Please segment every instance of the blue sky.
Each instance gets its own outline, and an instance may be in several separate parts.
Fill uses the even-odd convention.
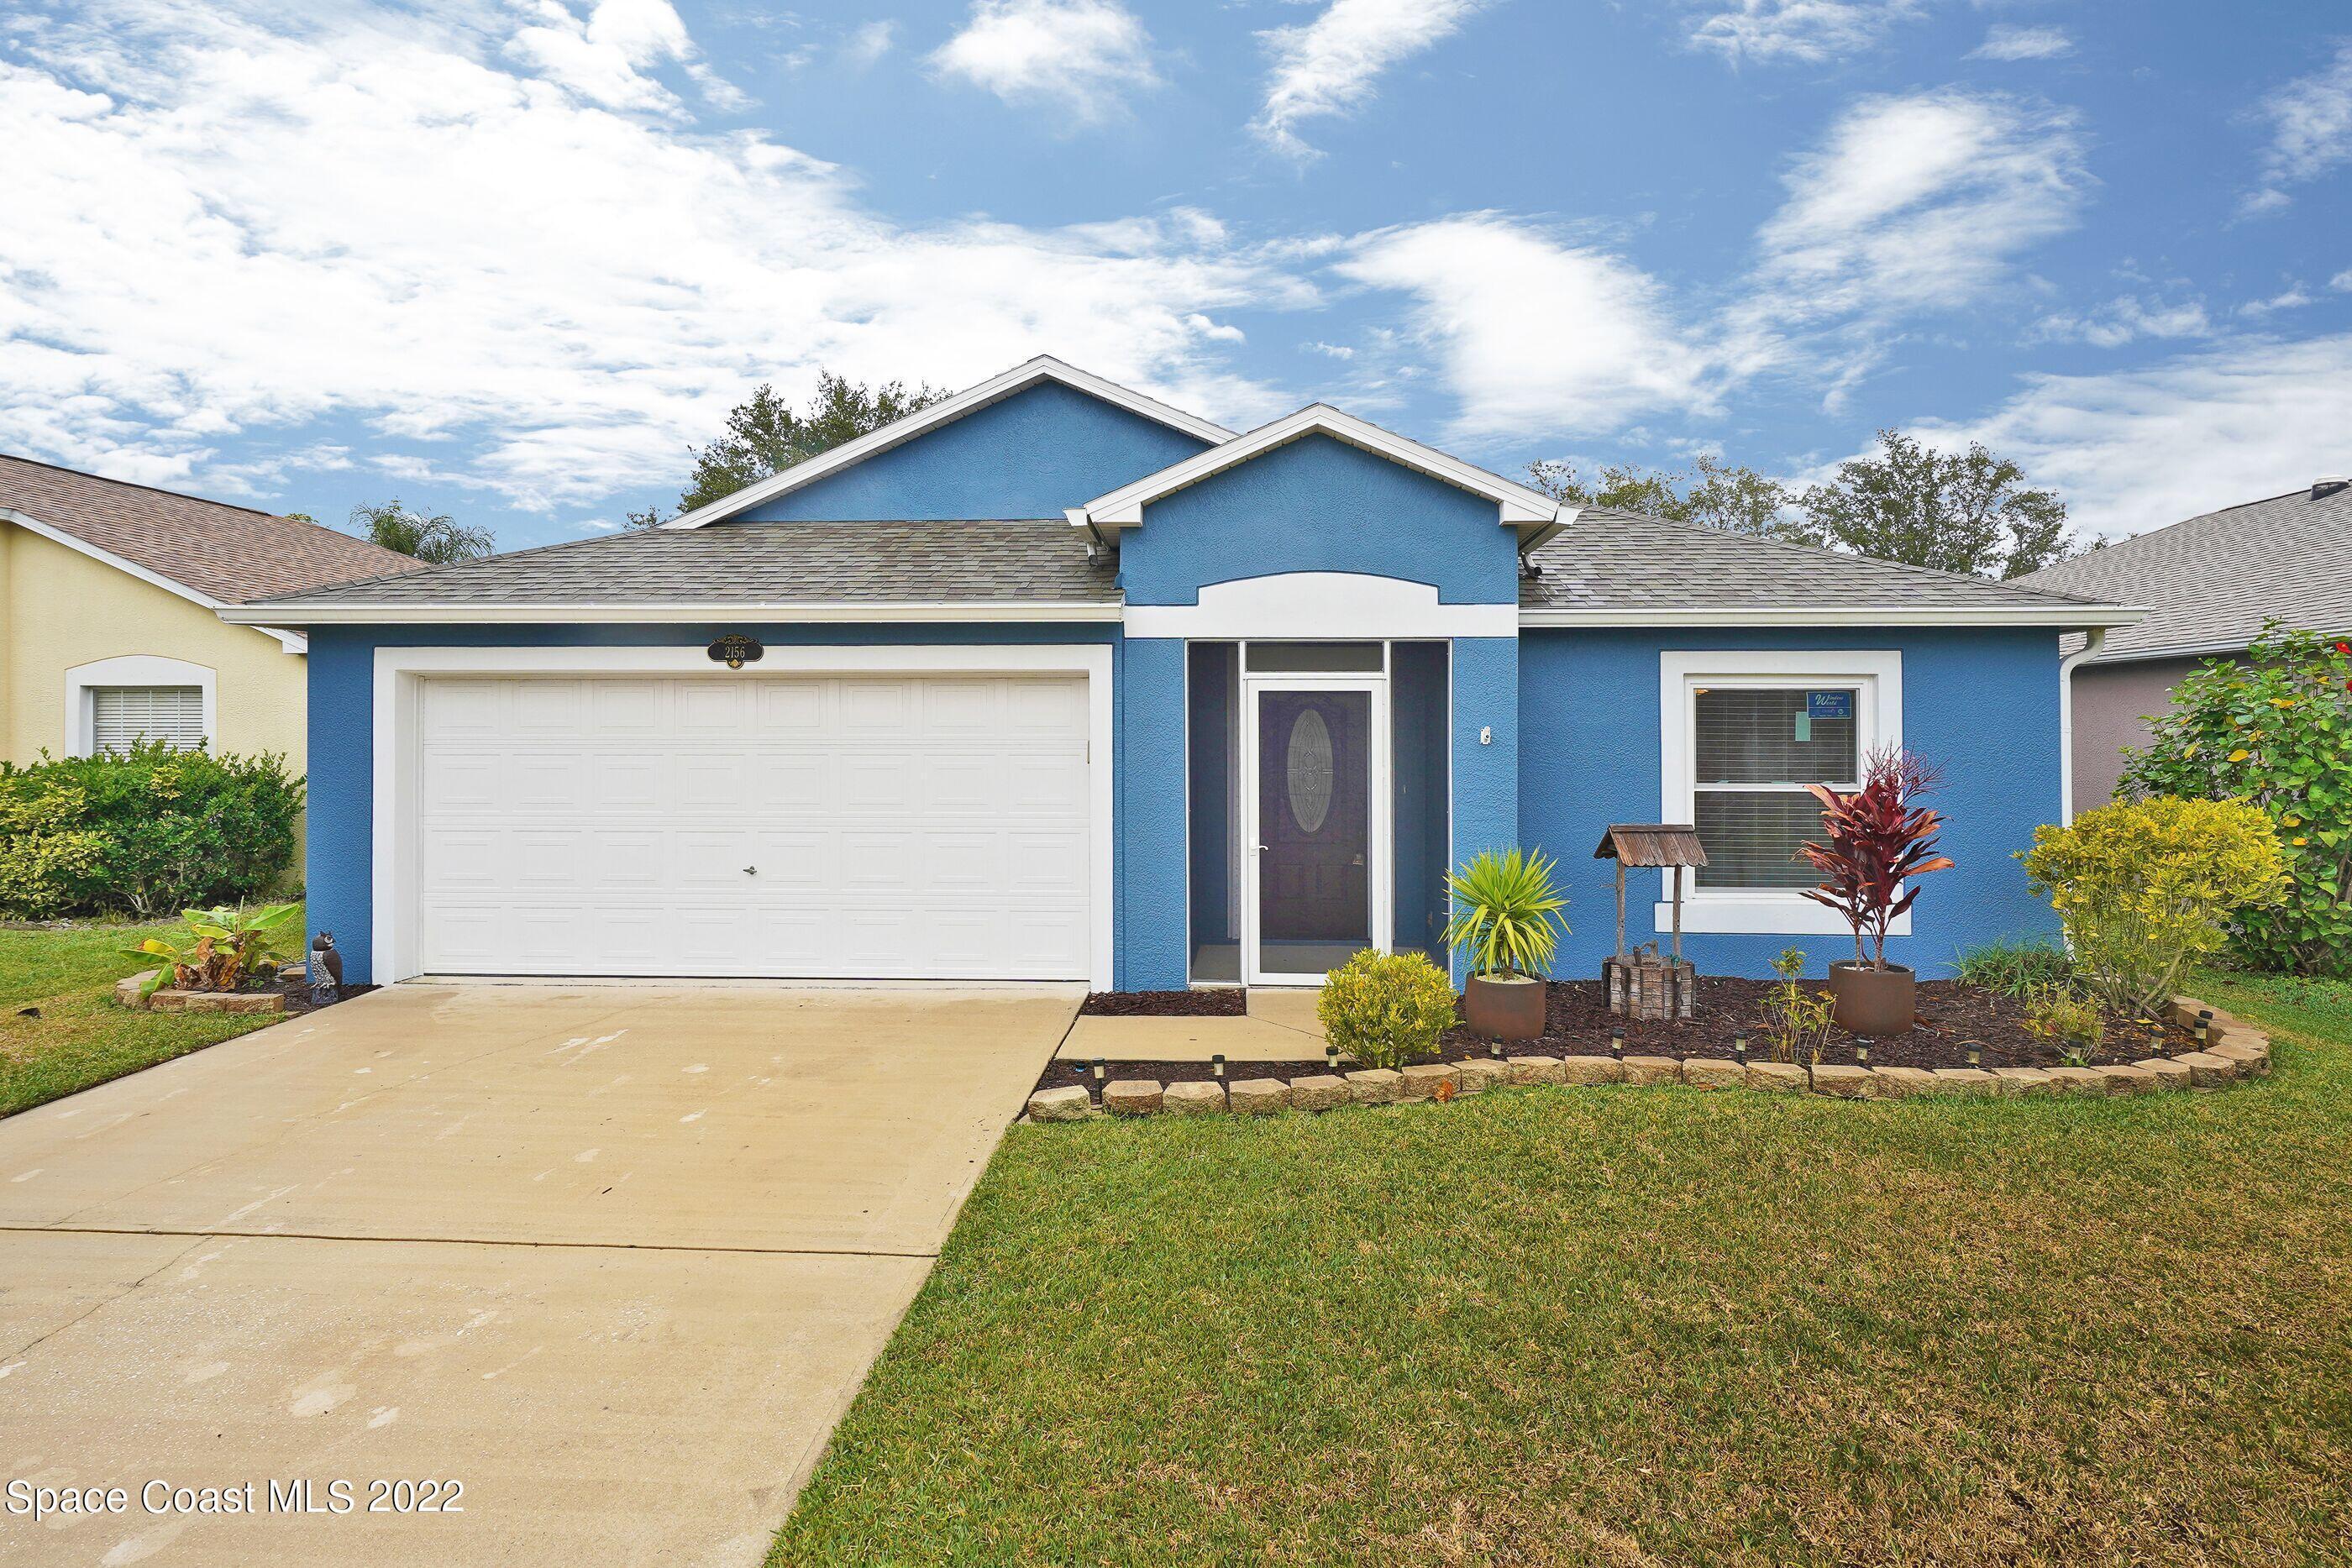
[[[7,222],[0,225],[0,449],[339,522],[355,502],[394,496],[493,527],[505,548],[573,537],[676,496],[693,444],[761,380],[798,394],[819,368],[960,387],[1045,350],[1241,427],[1322,398],[1511,474],[1537,456],[1677,466],[1702,450],[1802,481],[1895,426],[2015,455],[2095,532],[2127,533],[2352,467],[2352,19],[2340,5],[1972,0],[956,0],[841,7],[624,1],[81,0],[0,20],[0,137],[11,148]]]

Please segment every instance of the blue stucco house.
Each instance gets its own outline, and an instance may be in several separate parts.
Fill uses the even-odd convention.
[[[2065,810],[2059,637],[2133,620],[2119,607],[1620,513],[1576,508],[1321,403],[1242,434],[1043,358],[666,525],[240,607],[230,617],[310,633],[310,922],[335,933],[352,978],[563,974],[1069,979],[1102,989],[1312,981],[1359,947],[1437,949],[1446,870],[1481,849],[1523,843],[1558,856],[1572,902],[1560,972],[1591,976],[1612,943],[1611,866],[1590,857],[1611,821],[1695,821],[1711,854],[1685,912],[1688,949],[1704,971],[1755,974],[1791,942],[1834,958],[1847,940],[1832,916],[1798,895],[1811,879],[1790,854],[1816,827],[1802,784],[1850,782],[1874,748],[1906,744],[1941,767],[1952,857],[1890,946],[1930,975],[1970,943],[2049,926],[2011,853]],[[1664,885],[1643,872],[1632,939],[1664,931]]]

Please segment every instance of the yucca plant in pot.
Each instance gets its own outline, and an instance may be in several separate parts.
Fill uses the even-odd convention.
[[[1857,957],[1830,965],[1830,988],[1835,1001],[1834,1022],[1852,1034],[1874,1037],[1901,1033],[1916,1020],[1916,972],[1885,958],[1888,926],[1913,905],[1919,891],[1911,879],[1954,866],[1953,860],[1936,852],[1935,836],[1944,822],[1939,813],[1917,802],[1938,784],[1935,770],[1910,751],[1889,748],[1870,754],[1861,787],[1849,794],[1821,784],[1806,787],[1822,806],[1824,843],[1805,843],[1799,853],[1824,875],[1822,883],[1803,895],[1842,915],[1853,930]]]
[[[1555,863],[1541,854],[1515,850],[1482,852],[1447,879],[1453,911],[1444,936],[1447,946],[1464,956],[1470,970],[1464,998],[1465,1020],[1475,1032],[1507,1040],[1524,1040],[1540,1037],[1545,1020],[1544,978],[1566,926],[1557,913],[1566,905],[1554,884]]]

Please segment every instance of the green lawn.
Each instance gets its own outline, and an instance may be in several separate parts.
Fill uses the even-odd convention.
[[[2194,1563],[2344,1561],[2352,1496],[2352,988],[2274,981],[2209,984],[2202,995],[2279,1028],[2275,1077],[2225,1092],[2104,1101],[1846,1103],[1685,1091],[1536,1090],[1326,1116],[1013,1128],[774,1547],[774,1563]]]
[[[110,998],[113,981],[153,964],[121,952],[163,926],[94,924],[58,928],[0,928],[0,1117],[278,1021],[272,1015],[157,1014],[120,1008]],[[22,1015],[28,1006],[39,1009],[37,1019]]]

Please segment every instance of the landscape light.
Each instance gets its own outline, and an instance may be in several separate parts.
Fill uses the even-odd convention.
[[[1222,1053],[1213,1053],[1212,1060],[1213,1077],[1222,1081],[1226,1076],[1226,1056]]]

